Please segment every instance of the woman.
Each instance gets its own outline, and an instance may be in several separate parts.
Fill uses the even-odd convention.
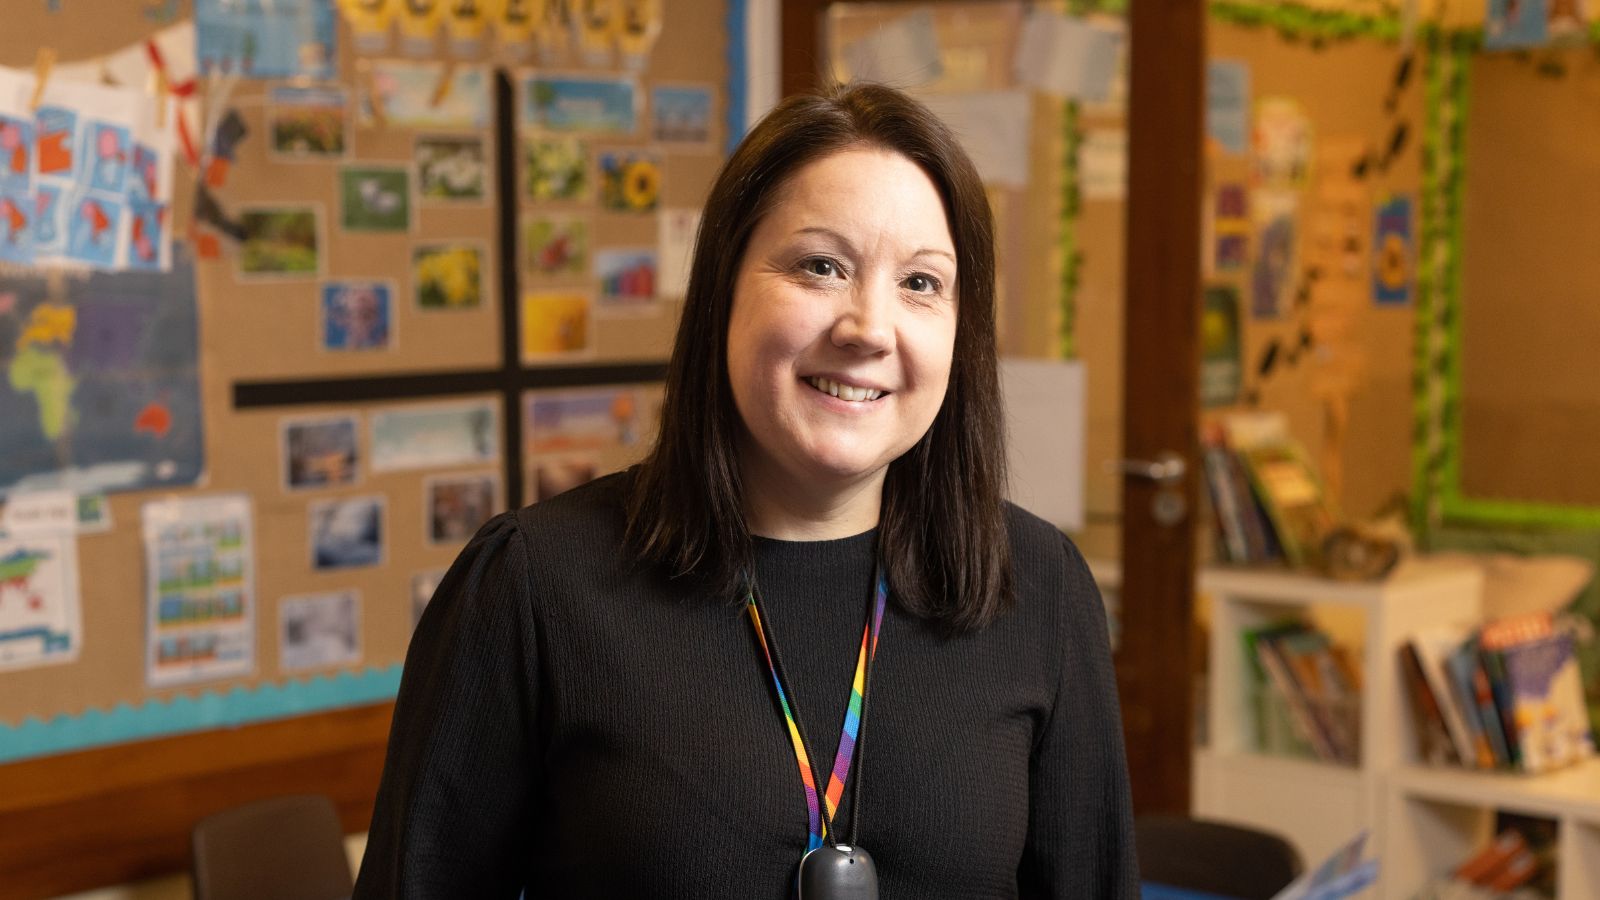
[[[875,865],[880,897],[1136,897],[1128,787],[1102,605],[1081,556],[1055,528],[1003,501],[1003,440],[995,356],[992,221],[978,175],[945,127],[914,100],[883,86],[864,85],[786,100],[750,133],[726,164],[708,199],[669,373],[660,436],[646,463],[486,524],[439,587],[408,653],[387,763],[356,895],[587,897],[781,898],[792,895],[803,855],[809,878],[834,862],[850,878]]]

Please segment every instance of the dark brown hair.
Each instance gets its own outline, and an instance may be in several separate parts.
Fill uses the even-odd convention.
[[[975,168],[947,127],[924,106],[899,91],[877,84],[855,84],[786,98],[745,137],[720,172],[703,211],[686,298],[667,377],[660,431],[653,451],[636,473],[627,503],[627,544],[641,559],[666,566],[672,574],[704,577],[711,590],[733,597],[752,563],[752,541],[746,524],[737,447],[742,425],[733,402],[726,365],[726,343],[736,278],[749,239],[791,175],[810,162],[855,147],[879,148],[903,155],[924,169],[941,194],[957,257],[957,325],[948,391],[928,433],[888,467],[881,506],[878,547],[895,601],[911,614],[937,621],[954,633],[983,627],[1010,603],[1012,579],[1004,510],[1005,450],[996,356],[993,224],[988,201]]]

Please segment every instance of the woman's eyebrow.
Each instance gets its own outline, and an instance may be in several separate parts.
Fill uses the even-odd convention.
[[[795,230],[795,235],[812,234],[826,237],[846,247],[854,247],[849,239],[835,230],[822,226],[808,226]],[[911,254],[911,258],[929,255],[944,257],[952,263],[958,263],[956,256],[948,251],[935,248],[920,248]]]

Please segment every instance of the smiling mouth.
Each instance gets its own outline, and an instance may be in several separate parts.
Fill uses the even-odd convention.
[[[825,378],[812,376],[803,379],[815,389],[819,391],[848,402],[867,402],[874,401],[891,392],[851,386]]]

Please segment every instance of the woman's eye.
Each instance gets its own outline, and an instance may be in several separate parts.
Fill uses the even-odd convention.
[[[838,273],[838,268],[832,261],[825,258],[818,258],[814,257],[807,260],[802,264],[804,269],[810,274],[821,277],[832,277]]]
[[[932,278],[925,275],[917,274],[908,277],[905,282],[906,287],[912,291],[918,293],[932,293],[938,290],[938,283]]]

